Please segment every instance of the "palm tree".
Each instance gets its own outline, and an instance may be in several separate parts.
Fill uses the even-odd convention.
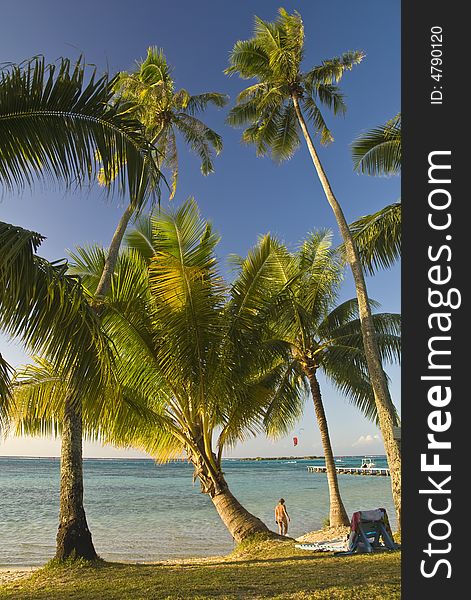
[[[53,92],[53,97],[61,97],[57,90],[64,81],[70,94],[75,93],[75,103],[64,112],[64,102],[53,114],[67,120],[97,123],[112,130],[117,126],[98,110],[105,108],[111,114],[125,115],[125,123],[130,123],[139,133],[145,152],[144,172],[140,174],[135,166],[136,160],[130,151],[126,155],[117,143],[93,145],[93,137],[86,150],[94,150],[93,157],[80,149],[84,167],[89,163],[87,175],[96,174],[92,168],[96,163],[95,157],[101,158],[102,168],[98,174],[100,181],[109,188],[118,180],[121,189],[125,190],[123,173],[129,172],[129,203],[114,233],[95,293],[94,307],[97,315],[100,311],[100,301],[108,291],[123,236],[132,215],[142,209],[150,191],[158,190],[158,177],[151,181],[147,172],[160,175],[158,168],[159,161],[176,169],[177,160],[175,147],[171,145],[175,138],[169,125],[168,89],[173,85],[162,53],[149,51],[147,63],[141,68],[142,82],[152,80],[146,93],[139,89],[131,83],[134,75],[122,74],[109,82],[103,77],[98,88],[93,87],[93,78],[81,97],[80,90],[83,83],[83,68],[78,64],[71,76],[69,61],[63,60],[56,80],[54,80],[54,68],[49,67],[49,75],[43,93],[46,110],[42,114],[40,106],[33,105],[34,127],[39,118],[49,117],[54,106],[46,92]],[[90,539],[88,549],[80,542],[73,542],[78,530],[74,515],[84,513],[80,494],[69,494],[69,488],[83,488],[80,407],[66,396],[64,418],[68,426],[63,428],[61,462],[64,467],[64,475],[61,479],[61,505],[56,557],[62,559],[72,556],[95,558],[96,554]],[[191,146],[201,157],[203,174],[212,172],[211,147],[219,152],[223,146],[220,137],[198,120],[192,117],[192,113],[202,110],[210,103],[220,106],[225,105],[226,97],[213,93],[187,98],[183,89],[173,100],[173,105],[181,111],[175,119]],[[36,83],[36,97],[40,95],[46,69],[42,60],[23,71],[18,67],[14,67],[10,76],[17,88],[29,91],[32,81]],[[66,160],[54,162],[55,155],[48,156],[46,147],[44,155],[47,173],[51,172],[68,182],[74,177],[82,177],[80,161],[72,154],[71,169]],[[90,115],[82,110],[88,98],[97,96],[102,105],[94,106],[92,101]],[[160,111],[161,129],[167,129],[168,144],[164,146],[162,134],[157,135],[158,111]],[[162,87],[154,69],[161,68],[166,77]],[[30,169],[34,175],[43,173],[34,162]],[[63,142],[56,132],[57,139],[51,136],[53,146]],[[127,135],[137,150],[137,136]],[[159,65],[149,63],[153,58],[160,61]],[[174,171],[173,192],[176,186],[176,172]],[[6,84],[6,101],[10,89]],[[10,171],[15,173],[13,161]],[[139,182],[140,188],[136,188],[135,182]],[[103,136],[104,143],[109,138]],[[28,173],[27,182],[32,174]],[[11,84],[7,76],[6,83]]]
[[[105,385],[114,389],[112,353],[108,341],[103,334],[97,317],[89,302],[89,298],[77,278],[67,275],[67,263],[63,261],[49,262],[37,255],[36,250],[43,238],[39,234],[0,222],[0,327],[7,333],[22,340],[29,352],[41,354],[62,365],[62,375],[70,381],[68,403],[75,411],[80,411],[82,406],[82,395],[86,398],[85,408],[99,413],[102,409],[102,394]],[[69,476],[73,465],[76,470],[79,466],[72,462],[82,453],[71,447],[61,464],[61,504],[68,503],[69,517],[74,519],[76,530],[74,540],[76,552],[88,552],[93,546],[83,507],[83,479]],[[14,382],[6,381],[6,394],[0,397],[0,418],[5,421],[6,432],[16,416]],[[67,434],[71,420],[62,415],[64,439],[69,439]]]
[[[124,106],[122,102],[112,102],[116,80],[106,76],[96,79],[92,70],[89,80],[85,81],[86,70],[80,58],[73,67],[68,59],[61,59],[58,65],[46,65],[44,58],[35,58],[22,65],[14,65],[2,72],[0,80],[0,183],[8,190],[32,185],[35,180],[60,180],[68,186],[80,185],[93,180],[100,171],[109,190],[115,188],[129,196],[133,210],[141,208],[149,198],[158,197],[161,174],[155,161],[154,152],[145,135],[142,125],[129,114],[129,104]],[[68,397],[65,411],[61,455],[61,504],[57,551],[57,558],[80,557],[94,559],[96,555],[86,523],[82,500],[83,479],[81,455],[81,407],[73,394]],[[23,311],[17,315],[22,320],[20,327],[12,326],[12,330],[19,334],[27,325],[28,316],[41,305],[28,305],[20,293]],[[26,286],[35,283],[25,279]],[[18,282],[18,276],[11,281]]]
[[[220,108],[228,103],[228,96],[215,92],[207,92],[193,96],[185,89],[175,90],[175,83],[172,77],[171,69],[161,48],[149,47],[145,60],[138,62],[136,71],[130,72],[121,72],[116,83],[116,92],[124,100],[133,102],[132,114],[145,126],[148,138],[155,148],[162,167],[170,170],[172,175],[171,198],[175,195],[178,177],[177,132],[181,135],[188,146],[200,158],[202,175],[208,175],[214,171],[213,156],[222,150],[222,138],[194,115],[203,112],[210,104]]]
[[[278,18],[273,22],[266,22],[256,16],[254,37],[248,40],[236,42],[230,56],[230,67],[225,70],[227,74],[238,73],[242,79],[255,79],[256,83],[252,84],[239,94],[236,105],[229,113],[228,122],[234,126],[248,126],[244,131],[243,140],[256,146],[257,154],[264,155],[270,151],[274,159],[280,161],[290,158],[300,144],[300,134],[304,138],[327,200],[332,209],[345,245],[347,260],[351,268],[356,288],[362,332],[370,380],[374,391],[380,426],[391,471],[392,490],[398,521],[400,527],[401,454],[399,445],[394,438],[395,411],[389,392],[387,379],[382,366],[361,261],[342,209],[335,195],[318,155],[305,118],[313,125],[315,134],[319,134],[321,143],[328,143],[333,139],[320,110],[321,105],[331,108],[335,114],[345,113],[345,103],[337,84],[346,70],[350,70],[364,58],[364,53],[359,51],[347,52],[340,57],[327,60],[305,72],[301,70],[304,41],[304,27],[299,13],[290,15],[280,7]]]
[[[142,126],[151,149],[153,158],[158,165],[172,169],[172,186],[171,199],[175,194],[177,182],[178,162],[174,127],[183,133],[185,140],[200,156],[202,174],[207,175],[213,171],[212,154],[213,148],[218,154],[222,149],[222,141],[219,135],[193,116],[193,113],[203,111],[209,103],[221,107],[228,101],[224,95],[213,92],[191,97],[185,89],[173,94],[174,84],[162,50],[149,48],[146,60],[138,65],[138,72],[129,74],[122,71],[114,80],[115,102],[116,106],[126,106],[128,114]],[[136,204],[131,197],[112,238],[94,294],[95,298],[94,305],[98,315],[101,301],[109,291],[121,244],[131,217],[142,209],[142,204]],[[69,445],[66,434],[70,431],[73,443],[78,447],[81,442],[82,429],[79,416],[66,397],[65,416],[71,419],[71,427],[63,432],[63,442]],[[101,169],[99,176],[100,182],[108,186],[120,172]],[[56,556],[61,559],[69,556],[66,543],[59,536]],[[69,503],[66,499],[60,512],[67,516],[61,519],[61,523],[69,522]]]
[[[221,137],[193,115],[204,111],[211,104],[217,107],[223,107],[228,101],[228,96],[215,92],[208,92],[193,96],[183,89],[176,91],[170,68],[167,62],[162,49],[150,47],[145,60],[137,63],[137,70],[130,73],[122,72],[114,79],[114,87],[116,104],[126,106],[128,113],[143,127],[155,161],[163,168],[171,169],[172,179],[170,199],[175,195],[178,176],[178,158],[176,140],[176,131],[181,133],[186,143],[200,158],[202,175],[208,175],[214,171],[213,158],[214,153],[219,154],[223,146]],[[131,218],[136,211],[132,201],[124,212],[111,241],[102,275],[96,289],[95,295],[99,298],[106,295],[124,234]],[[109,184],[117,174],[103,169],[99,175],[99,180],[105,184]]]
[[[331,526],[349,525],[349,520],[340,495],[334,457],[317,374],[319,370],[371,420],[377,420],[377,412],[372,388],[369,380],[356,299],[337,304],[337,299],[343,273],[342,262],[336,249],[331,249],[331,232],[323,231],[310,234],[297,253],[291,253],[275,240],[263,239],[260,244],[271,243],[272,261],[271,275],[265,295],[269,309],[264,309],[268,316],[267,339],[278,340],[290,348],[286,360],[286,376],[297,377],[300,386],[303,379],[311,392],[325,457],[330,500],[329,520]],[[374,319],[378,346],[384,359],[395,360],[400,352],[399,316],[390,314],[374,314]],[[269,433],[286,433],[286,411],[298,413],[299,408],[296,404],[282,405],[278,398],[274,397],[266,413],[265,424]],[[298,395],[290,397],[290,401],[302,397]]]
[[[232,298],[228,303],[226,289],[216,269],[214,249],[218,239],[210,225],[200,218],[195,201],[188,201],[173,214],[160,213],[149,220],[143,219],[128,237],[129,249],[120,255],[102,316],[103,325],[119,356],[122,389],[136,402],[147,407],[155,416],[145,420],[135,410],[98,431],[102,441],[140,448],[161,461],[185,453],[193,465],[203,493],[210,497],[218,513],[237,543],[256,533],[270,534],[266,525],[244,508],[230,491],[222,469],[222,455],[224,448],[262,429],[265,409],[274,393],[283,398],[300,394],[299,388],[283,382],[284,364],[276,348],[262,344],[254,314],[257,306],[257,281],[263,279],[264,263],[259,266],[258,277],[240,278],[235,283]],[[105,255],[100,248],[82,249],[73,256],[75,264],[73,270],[92,290],[100,274]],[[97,423],[89,423],[90,433],[97,432]]]

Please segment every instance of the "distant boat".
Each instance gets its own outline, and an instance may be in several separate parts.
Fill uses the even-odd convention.
[[[373,459],[365,457],[362,459],[361,468],[371,468],[376,466],[376,464],[371,460]]]
[[[336,462],[343,462],[343,461],[341,458],[337,458],[336,460],[335,458]]]
[[[296,461],[286,461],[287,464],[295,464],[298,462]]]

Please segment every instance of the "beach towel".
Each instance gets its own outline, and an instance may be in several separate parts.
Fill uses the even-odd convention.
[[[347,542],[344,540],[334,540],[327,542],[322,542],[306,543],[296,544],[295,547],[303,550],[307,550],[319,552],[337,552],[347,550]]]

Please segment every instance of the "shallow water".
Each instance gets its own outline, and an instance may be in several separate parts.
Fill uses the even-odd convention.
[[[106,560],[142,562],[189,556],[208,556],[230,552],[235,544],[220,520],[209,499],[200,493],[198,484],[192,484],[193,467],[182,461],[159,466],[151,460],[115,459],[86,459],[84,463],[85,505],[88,522],[98,554]],[[54,555],[59,503],[59,459],[35,459],[0,457],[0,566],[41,565]],[[323,459],[307,460],[245,461],[227,458],[224,462],[224,471],[231,490],[243,505],[275,530],[274,507],[280,497],[284,497],[291,518],[290,535],[296,537],[321,527],[328,514],[328,494],[326,474],[307,473],[307,465],[324,464]],[[389,477],[339,475],[339,485],[348,514],[356,510],[385,507],[394,529],[395,522]],[[361,457],[345,457],[338,466],[360,466]],[[384,457],[374,457],[377,467],[387,466]]]

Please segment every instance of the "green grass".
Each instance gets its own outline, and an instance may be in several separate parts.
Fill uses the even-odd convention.
[[[306,552],[295,549],[292,541],[270,541],[259,539],[240,546],[229,556],[145,565],[109,563],[101,561],[93,564],[82,562],[59,564],[52,562],[28,578],[0,587],[0,600],[142,600],[165,599],[199,600],[206,599],[292,599],[296,600],[317,599],[400,599],[400,552],[344,557],[335,557],[331,554]]]

